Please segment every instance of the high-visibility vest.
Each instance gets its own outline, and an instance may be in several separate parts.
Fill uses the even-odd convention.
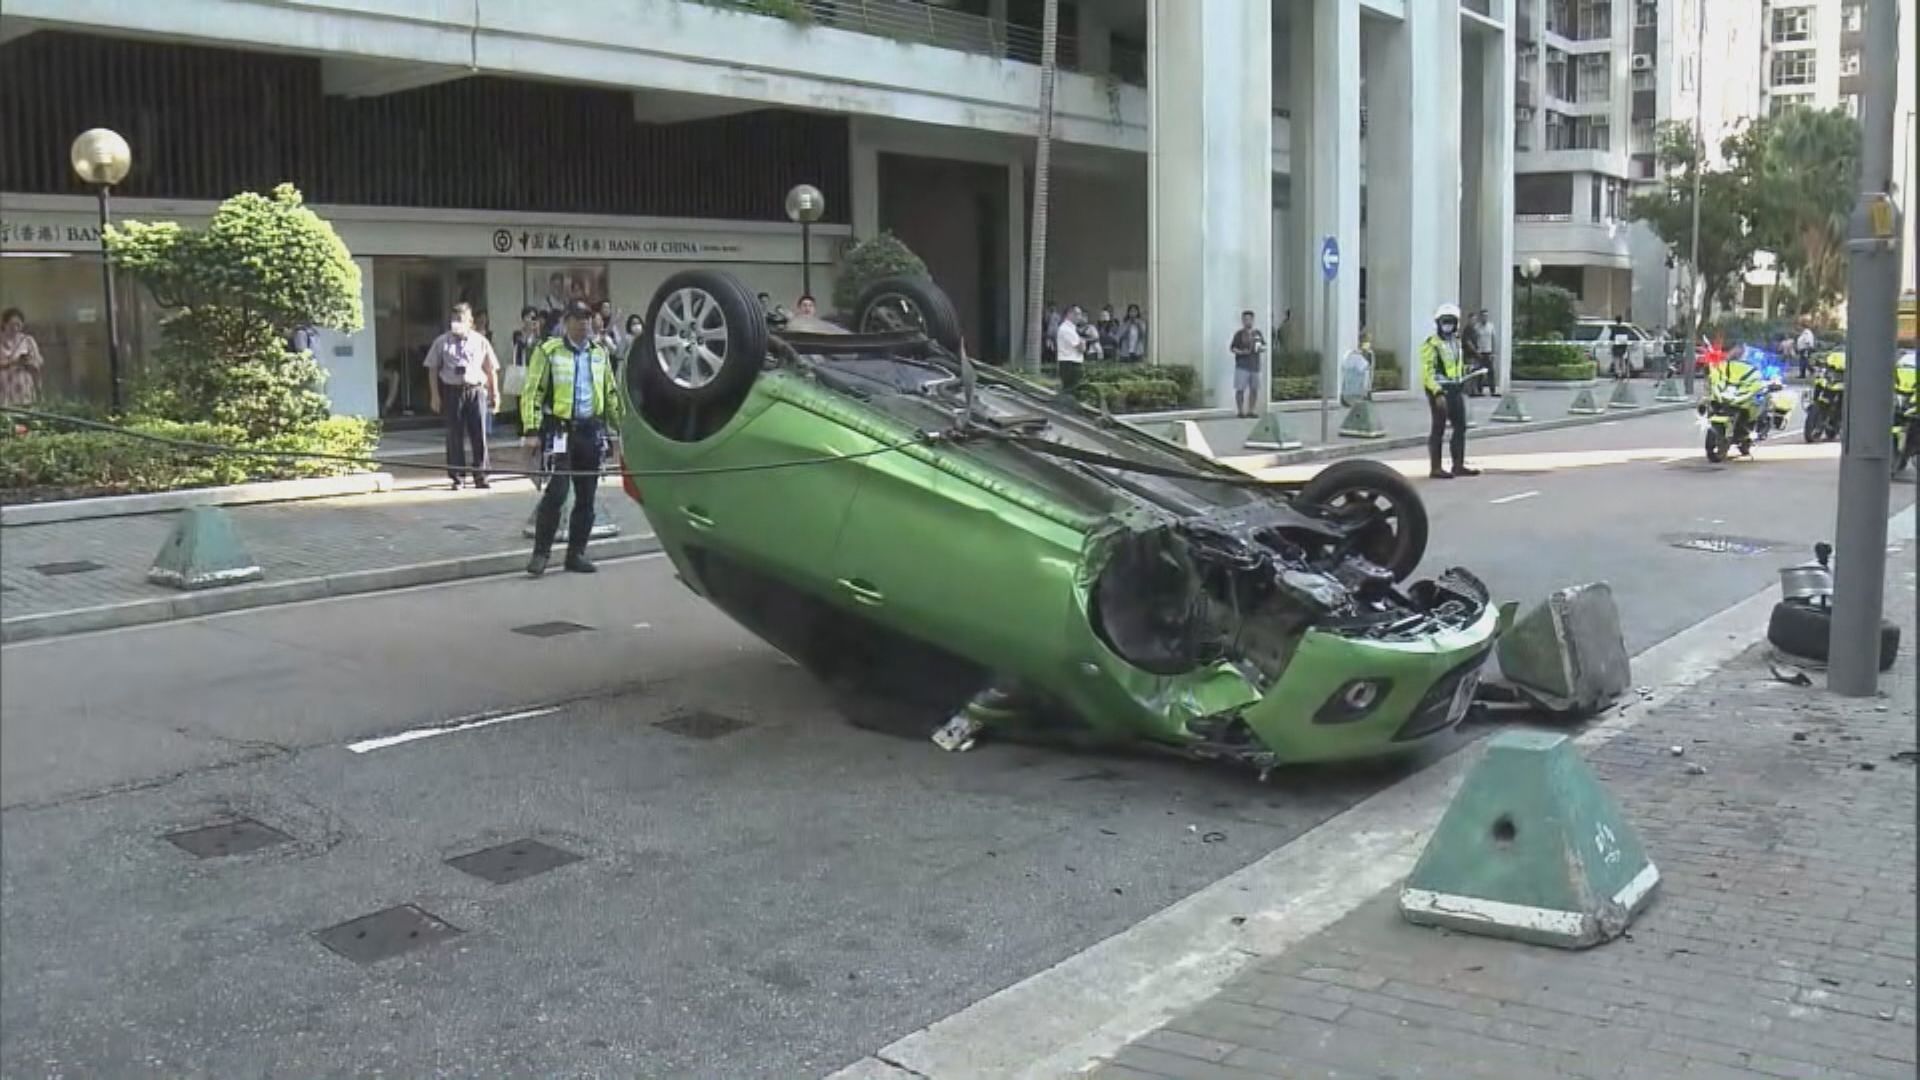
[[[1430,393],[1439,393],[1441,380],[1459,380],[1465,373],[1463,351],[1458,337],[1445,340],[1434,334],[1425,339],[1420,346],[1419,355],[1423,386]]]
[[[566,421],[573,417],[576,355],[572,345],[562,336],[546,339],[534,348],[529,359],[526,384],[531,390],[520,398],[522,430],[530,433],[538,429],[545,413]],[[618,418],[624,406],[614,384],[610,358],[602,346],[589,342],[586,352],[591,370],[593,416],[611,423]]]

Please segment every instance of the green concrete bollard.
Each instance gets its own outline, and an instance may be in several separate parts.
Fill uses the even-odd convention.
[[[1360,400],[1354,404],[1347,414],[1338,430],[1338,435],[1347,438],[1372,439],[1384,438],[1388,434],[1375,418],[1370,401]]]
[[[1526,411],[1520,393],[1510,388],[1490,417],[1490,421],[1513,423],[1529,422],[1533,419]]]
[[[1582,388],[1576,395],[1568,410],[1569,415],[1597,415],[1606,411],[1597,404],[1591,388]]]
[[[1250,450],[1266,450],[1277,451],[1297,449],[1303,446],[1302,441],[1291,436],[1277,412],[1268,412],[1256,424],[1244,441],[1243,448]]]
[[[1622,379],[1615,381],[1608,407],[1614,409],[1630,409],[1640,407],[1642,403],[1638,399],[1630,380]]]
[[[236,584],[260,579],[264,572],[241,547],[228,514],[219,507],[192,507],[181,512],[148,573],[148,581],[178,589],[191,590]]]
[[[1661,380],[1657,386],[1654,396],[1654,401],[1662,403],[1680,403],[1689,400],[1685,392],[1682,382],[1677,378],[1670,376]]]
[[[1400,910],[1408,921],[1488,936],[1567,948],[1586,948],[1618,937],[1649,902],[1660,875],[1621,810],[1563,734],[1515,729],[1491,738],[1484,756],[1469,772],[1400,893]]]

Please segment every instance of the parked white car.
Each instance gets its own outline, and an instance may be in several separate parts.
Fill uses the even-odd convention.
[[[1632,323],[1617,324],[1611,319],[1588,317],[1578,320],[1572,332],[1572,340],[1585,346],[1596,363],[1598,371],[1603,377],[1611,372],[1612,362],[1613,328],[1623,324],[1631,339],[1627,354],[1629,364],[1634,374],[1640,374],[1647,370],[1651,361],[1659,354],[1659,344],[1643,329]]]

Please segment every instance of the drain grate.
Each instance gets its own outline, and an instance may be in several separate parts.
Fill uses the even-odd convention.
[[[695,711],[677,715],[658,722],[654,726],[670,733],[702,740],[714,740],[751,726],[746,722],[723,715],[706,711]]]
[[[290,835],[251,819],[240,818],[228,822],[169,833],[162,838],[201,859],[244,854],[291,841]]]
[[[328,949],[356,963],[371,964],[459,935],[461,930],[414,905],[401,905],[370,914],[315,933],[316,939]]]
[[[90,572],[105,569],[104,565],[88,560],[44,563],[31,566],[34,570],[45,576],[60,576]]]
[[[453,868],[496,884],[508,884],[581,860],[580,855],[531,839],[522,839],[446,860]]]
[[[1686,550],[1693,550],[1719,554],[1748,555],[1757,555],[1785,546],[1785,542],[1747,537],[1703,533],[1699,534],[1674,534],[1662,538],[1672,546]]]
[[[545,638],[590,631],[592,627],[567,621],[552,621],[516,627],[511,630],[515,633],[538,638]]]

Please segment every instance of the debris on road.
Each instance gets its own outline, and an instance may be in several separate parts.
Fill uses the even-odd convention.
[[[1694,762],[1687,762],[1685,770],[1688,775],[1706,775],[1707,769],[1703,766]]]
[[[1682,757],[1685,753],[1685,747],[1680,745],[1674,745],[1669,748],[1669,753],[1675,757]]]
[[[1920,762],[1920,751],[1912,750],[1902,750],[1889,755],[1889,760],[1910,765]]]
[[[1805,672],[1795,668],[1789,668],[1784,672],[1779,665],[1769,662],[1769,669],[1774,679],[1779,682],[1791,685],[1804,687],[1811,686],[1813,681]]]

